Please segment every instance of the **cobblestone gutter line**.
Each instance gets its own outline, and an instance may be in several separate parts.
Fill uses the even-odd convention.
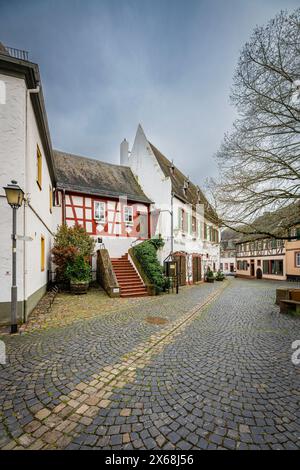
[[[82,382],[76,385],[75,389],[67,395],[59,396],[61,403],[51,410],[47,408],[40,409],[35,415],[35,419],[25,426],[23,436],[13,439],[2,448],[3,450],[14,449],[52,449],[56,448],[63,449],[82,431],[84,426],[89,426],[101,408],[107,408],[111,403],[110,398],[116,387],[121,388],[135,380],[137,370],[145,367],[151,360],[153,356],[158,354],[180,334],[194,319],[198,314],[203,312],[223,291],[228,285],[229,281],[224,281],[220,287],[211,294],[202,302],[189,311],[181,318],[163,328],[160,332],[152,335],[147,341],[140,343],[138,347],[123,356],[121,362],[103,368],[100,373],[93,375],[93,380],[88,383]],[[120,411],[120,416],[130,416],[130,409],[125,408]]]

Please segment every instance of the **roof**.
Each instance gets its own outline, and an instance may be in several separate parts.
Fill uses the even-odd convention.
[[[194,206],[197,204],[203,204],[205,212],[205,217],[215,223],[218,223],[218,216],[210,205],[206,198],[204,194],[198,186],[194,184],[166,157],[150,142],[148,141],[152,151],[158,162],[161,169],[166,177],[170,177],[172,186],[172,190],[175,196],[181,200]],[[183,188],[186,181],[189,181],[188,187],[185,192]]]
[[[139,202],[152,203],[144,193],[141,188],[129,167],[112,164],[104,162],[94,159],[54,150],[54,156],[56,168],[57,180],[57,187],[63,189],[71,191],[94,195],[116,197],[125,196],[130,200]]]
[[[256,230],[257,234],[248,234],[246,233],[240,234],[238,243],[241,243],[258,239],[285,236],[289,229],[292,227],[300,224],[300,203],[297,202],[271,212],[266,212],[254,220],[248,230],[252,232]],[[248,229],[243,228],[244,232]]]
[[[55,184],[55,168],[52,151],[52,147],[48,123],[42,88],[41,83],[41,79],[38,65],[29,61],[17,58],[10,55],[8,51],[2,43],[0,43],[0,70],[2,73],[24,79],[28,89],[35,89],[39,84],[40,88],[39,93],[34,93],[30,94],[32,104],[36,118],[40,135],[44,148],[50,175],[53,183]]]

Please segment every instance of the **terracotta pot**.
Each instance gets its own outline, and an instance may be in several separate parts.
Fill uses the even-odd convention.
[[[89,285],[89,281],[84,281],[86,282],[80,281],[71,281],[70,284],[70,289],[71,293],[76,294],[86,294],[88,290]]]

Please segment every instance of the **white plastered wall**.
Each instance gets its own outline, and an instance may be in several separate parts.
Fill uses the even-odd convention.
[[[13,180],[17,181],[19,185],[23,188],[25,183],[25,162],[24,158],[25,150],[25,102],[26,90],[24,80],[19,78],[13,77],[8,75],[0,74],[1,88],[5,90],[4,100],[1,100],[0,107],[0,218],[1,222],[0,229],[0,322],[1,320],[1,302],[10,302],[11,290],[12,259],[11,252],[12,211],[7,202],[3,188]],[[23,242],[18,242],[17,249],[18,268],[17,270],[18,300],[23,300]],[[18,233],[22,235],[24,230],[23,223],[23,209],[19,209],[17,215],[17,221]]]

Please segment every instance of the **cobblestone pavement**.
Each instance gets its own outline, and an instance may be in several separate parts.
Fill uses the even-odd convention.
[[[279,314],[278,307],[274,305],[275,289],[281,284],[265,281],[238,280],[222,283],[206,284],[182,289],[179,295],[145,298],[143,303],[128,306],[122,310],[79,321],[65,327],[54,327],[12,338],[6,337],[8,364],[2,367],[0,377],[0,446],[5,449],[15,448],[120,449],[213,449],[217,448],[236,449],[287,449],[300,448],[300,366],[293,365],[291,359],[293,341],[300,338],[300,319]],[[156,324],[145,321],[151,315],[169,320],[166,324]]]

